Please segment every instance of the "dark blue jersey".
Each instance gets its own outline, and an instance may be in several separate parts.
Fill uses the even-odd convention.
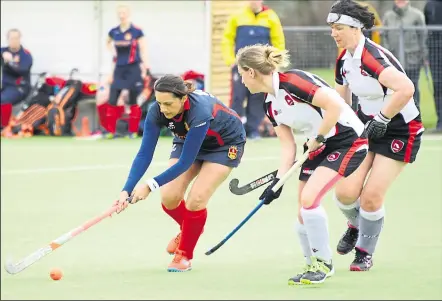
[[[141,59],[140,50],[138,40],[145,35],[144,34],[143,31],[139,28],[131,24],[131,26],[126,31],[122,32],[119,26],[112,28],[109,32],[109,37],[113,40],[115,48],[117,53],[116,62],[116,66],[128,65],[133,64],[140,63]]]
[[[1,56],[5,52],[10,52],[13,58],[12,62],[5,63],[2,56],[2,66],[3,70],[2,79],[2,86],[8,85],[21,86],[30,86],[30,72],[33,62],[32,56],[29,51],[22,47],[18,51],[14,52],[7,47],[1,47]]]
[[[152,105],[146,117],[142,142],[138,153],[133,163],[126,183],[123,190],[131,193],[137,183],[145,173],[151,162],[160,132],[161,127],[166,126],[173,132],[175,136],[174,143],[183,143],[183,150],[178,162],[161,174],[150,180],[149,185],[153,190],[173,180],[186,171],[194,162],[198,154],[201,150],[212,151],[228,149],[232,146],[244,144],[246,140],[246,134],[242,123],[238,115],[213,96],[205,92],[197,90],[190,94],[184,104],[184,112],[171,119],[167,119],[161,112],[158,103]]]
[[[236,112],[226,106],[219,100],[211,94],[200,90],[196,90],[188,96],[188,100],[184,103],[184,112],[171,119],[167,119],[160,111],[158,103],[153,104],[148,113],[146,118],[149,118],[161,127],[164,126],[169,128],[175,136],[174,143],[183,143],[189,129],[206,121],[210,121],[210,126],[202,145],[200,149],[209,150],[222,148],[227,150],[230,146],[245,142],[246,137],[244,128],[240,119]]]

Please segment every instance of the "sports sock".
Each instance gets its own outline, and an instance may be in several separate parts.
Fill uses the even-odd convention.
[[[185,201],[183,199],[178,205],[177,207],[173,209],[170,209],[166,208],[162,203],[162,207],[165,212],[177,222],[180,227],[181,230],[184,218],[184,215],[186,211],[185,205]]]
[[[185,207],[185,211],[184,220],[182,226],[182,231],[180,243],[178,248],[189,260],[193,258],[193,252],[195,248],[197,242],[204,228],[206,222],[207,216],[207,210],[203,209],[198,211],[190,211]]]
[[[106,122],[107,126],[107,130],[112,133],[115,134],[117,121],[123,115],[124,111],[124,106],[115,106],[108,104],[107,107]]]
[[[309,257],[313,256],[313,255],[308,238],[308,236],[304,225],[297,221],[295,226],[299,241],[306,262],[309,266],[311,263],[311,258]]]
[[[106,119],[107,129],[109,132],[115,134],[116,130],[116,124],[118,117],[118,108],[119,107],[108,104],[107,109]]]
[[[305,228],[313,255],[318,258],[327,262],[330,262],[332,258],[329,242],[328,221],[326,212],[322,206],[317,207],[312,209],[308,209],[302,208],[301,213],[304,223]]]
[[[334,198],[339,208],[348,220],[350,228],[352,225],[355,229],[359,227],[360,207],[360,202],[359,198],[353,203],[348,205],[342,204],[336,196],[334,194]]]
[[[129,122],[128,129],[129,133],[137,133],[138,131],[140,121],[141,117],[142,114],[141,109],[138,105],[131,105],[130,110],[129,118]]]
[[[374,253],[380,233],[381,233],[384,222],[385,211],[383,206],[380,209],[374,212],[368,212],[360,208],[359,233],[358,241],[355,247],[371,255]]]
[[[108,103],[102,103],[104,104],[97,105],[97,111],[100,124],[105,130],[108,130],[107,125],[107,113]]]
[[[12,112],[12,104],[8,103],[4,103],[6,104],[1,104],[0,110],[1,114],[1,126],[4,127],[8,126]]]

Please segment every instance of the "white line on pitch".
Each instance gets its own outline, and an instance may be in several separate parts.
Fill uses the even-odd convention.
[[[12,175],[19,175],[41,173],[71,172],[84,171],[98,170],[123,169],[123,168],[130,169],[131,163],[125,165],[121,164],[117,165],[88,165],[80,166],[60,167],[46,168],[24,169],[17,169],[5,170],[1,171],[1,176]],[[279,157],[272,156],[274,157],[259,157],[243,158],[242,161],[260,161],[277,160]],[[152,162],[150,166],[155,166],[159,167],[168,165],[168,162]]]
[[[24,169],[17,169],[5,170],[1,171],[1,176],[14,175],[20,175],[45,173],[68,172],[86,171],[101,170],[123,169],[124,168],[129,169],[131,164],[131,163],[125,165],[121,164],[117,165],[88,165],[80,166],[60,167],[46,168]],[[276,156],[269,156],[267,157],[251,157],[249,158],[245,157],[241,160],[245,162],[250,161],[262,161],[277,160],[280,158]],[[421,148],[421,151],[435,151],[442,152],[442,147],[438,146],[429,146],[427,147]],[[150,166],[155,166],[159,167],[169,165],[166,161],[164,162],[152,162]]]

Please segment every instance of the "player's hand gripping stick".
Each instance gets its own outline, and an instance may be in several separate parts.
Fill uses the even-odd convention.
[[[222,241],[205,253],[206,255],[210,255],[213,253],[226,243],[245,223],[264,205],[264,200],[260,200],[259,204],[255,207],[239,225],[225,237]],[[273,187],[272,189],[274,193],[279,190],[284,184],[302,165],[308,158],[310,152],[306,151],[301,157]]]
[[[37,250],[21,260],[15,263],[8,259],[5,264],[5,270],[10,274],[16,274],[22,271],[38,261],[78,235],[108,217],[109,217],[118,210],[118,206],[115,205],[110,208],[98,216],[94,218],[87,221],[78,227],[73,229],[57,238],[47,245]]]

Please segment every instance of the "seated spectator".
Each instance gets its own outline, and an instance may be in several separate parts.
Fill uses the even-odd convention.
[[[32,57],[29,51],[24,48],[21,44],[21,32],[17,29],[10,29],[7,33],[8,47],[1,47],[1,65],[2,69],[1,90],[1,127],[2,129],[8,125],[12,112],[12,107],[18,104],[25,99],[31,88],[30,77],[30,71],[33,61]]]

